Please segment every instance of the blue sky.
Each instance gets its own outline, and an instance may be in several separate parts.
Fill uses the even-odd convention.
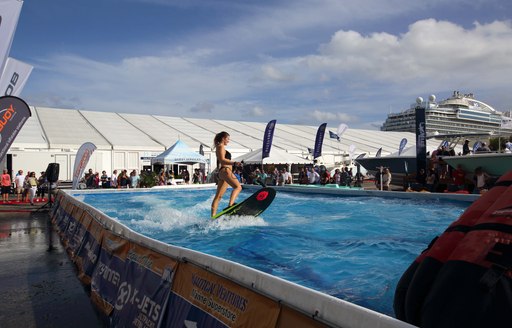
[[[353,128],[378,129],[388,113],[404,110],[419,96],[427,98],[431,93],[443,100],[457,90],[466,93],[473,92],[477,98],[501,111],[512,110],[512,1],[508,0],[262,0],[258,1],[238,0],[25,0],[11,50],[10,56],[33,65],[34,69],[21,95],[30,105],[91,110],[267,122],[274,118],[283,123],[318,125],[326,121],[332,129],[342,122]]]

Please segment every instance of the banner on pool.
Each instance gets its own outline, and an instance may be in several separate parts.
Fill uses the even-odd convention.
[[[121,237],[117,236],[106,230],[103,237],[100,250],[99,257],[91,278],[91,298],[101,311],[107,315],[111,314],[114,308],[121,285],[126,280],[123,274],[125,261],[130,246],[128,241]]]
[[[171,290],[172,279],[178,265],[176,261],[166,256],[143,247],[132,242],[130,248],[126,256],[124,267],[123,278],[119,288],[112,315],[111,324],[116,327],[160,327],[160,325]]]
[[[174,279],[171,296],[166,310],[167,314],[166,319],[163,323],[163,327],[222,327],[226,326],[249,327],[275,327],[280,311],[280,307],[278,303],[224,278],[189,263],[180,263],[179,267]]]
[[[287,307],[283,305],[281,308],[281,311],[278,323],[276,327],[278,328],[297,327],[320,328],[325,328],[330,327],[317,321],[305,315]]]
[[[83,217],[83,223],[87,231],[84,235],[82,243],[77,253],[75,261],[79,272],[78,277],[83,283],[87,285],[91,284],[92,276],[99,258],[104,231],[103,226],[98,222],[87,212]],[[85,224],[88,220],[88,225]]]

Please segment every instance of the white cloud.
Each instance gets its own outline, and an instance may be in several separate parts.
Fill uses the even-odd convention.
[[[190,109],[190,112],[197,113],[212,113],[213,109],[215,106],[214,104],[206,102],[202,102],[197,104]]]
[[[344,113],[339,113],[325,112],[318,110],[312,110],[314,111],[308,113],[307,115],[311,118],[317,122],[341,122],[345,123],[356,122],[357,118],[354,116]]]
[[[453,23],[428,19],[413,23],[404,35],[393,35],[386,33],[376,33],[366,36],[354,31],[339,31],[334,34],[330,42],[320,47],[320,54],[308,56],[305,60],[311,71],[317,71],[324,75],[328,74],[332,77],[342,74],[343,78],[353,80],[384,81],[394,83],[407,83],[427,80],[434,81],[437,85],[472,80],[480,84],[482,80],[497,86],[506,81],[512,72],[512,25],[508,22],[496,22],[485,25],[475,23],[473,29],[465,29]]]
[[[418,21],[400,29],[402,34],[377,30],[373,33],[362,33],[348,27],[352,23],[399,18],[405,21],[400,15],[426,6],[413,1],[395,0],[391,3],[368,0],[342,2],[333,1],[284,1],[254,9],[228,26],[204,34],[183,36],[180,43],[147,47],[153,52],[146,56],[128,56],[120,60],[100,61],[77,55],[59,55],[39,61],[26,89],[30,99],[44,101],[47,106],[62,106],[73,103],[87,109],[115,111],[150,113],[181,116],[194,115],[227,119],[242,119],[247,116],[284,121],[300,121],[306,124],[325,122],[359,124],[384,118],[390,108],[396,111],[404,108],[418,96],[441,91],[449,93],[453,90],[476,93],[477,97],[486,93],[500,97],[502,103],[512,107],[512,100],[508,87],[512,70],[512,27],[510,21],[498,21],[487,24],[476,23],[469,29],[451,22],[429,19]],[[494,98],[486,101],[500,109]]]
[[[265,115],[265,111],[261,107],[257,106],[255,106],[253,107],[247,111],[247,115],[251,117],[261,117]]]

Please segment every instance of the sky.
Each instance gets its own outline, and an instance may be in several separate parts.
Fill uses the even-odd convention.
[[[408,109],[418,96],[425,98],[434,93],[438,100],[447,99],[455,90],[465,93],[474,93],[476,98],[501,111],[512,111],[512,0],[502,0],[193,0],[25,0],[9,56],[34,66],[33,71],[20,97],[33,106],[215,119],[266,122],[276,118],[277,123],[319,125],[325,122],[334,129],[342,122],[353,128],[378,130],[389,113]]]

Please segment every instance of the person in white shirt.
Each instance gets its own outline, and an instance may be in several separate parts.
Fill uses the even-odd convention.
[[[508,153],[512,153],[512,143],[510,140],[506,142],[505,147],[505,152]]]
[[[319,183],[320,179],[320,176],[313,167],[309,176],[309,183],[311,184],[315,184]]]
[[[17,201],[20,202],[21,200],[24,187],[25,175],[23,174],[23,170],[19,170],[18,173],[15,178],[15,184],[17,197]]]
[[[284,184],[291,184],[293,183],[293,179],[291,173],[286,170],[288,169],[284,168],[283,171],[283,176]]]
[[[110,183],[111,188],[117,188],[117,179],[118,177],[117,170],[114,170],[111,178],[111,185]]]

